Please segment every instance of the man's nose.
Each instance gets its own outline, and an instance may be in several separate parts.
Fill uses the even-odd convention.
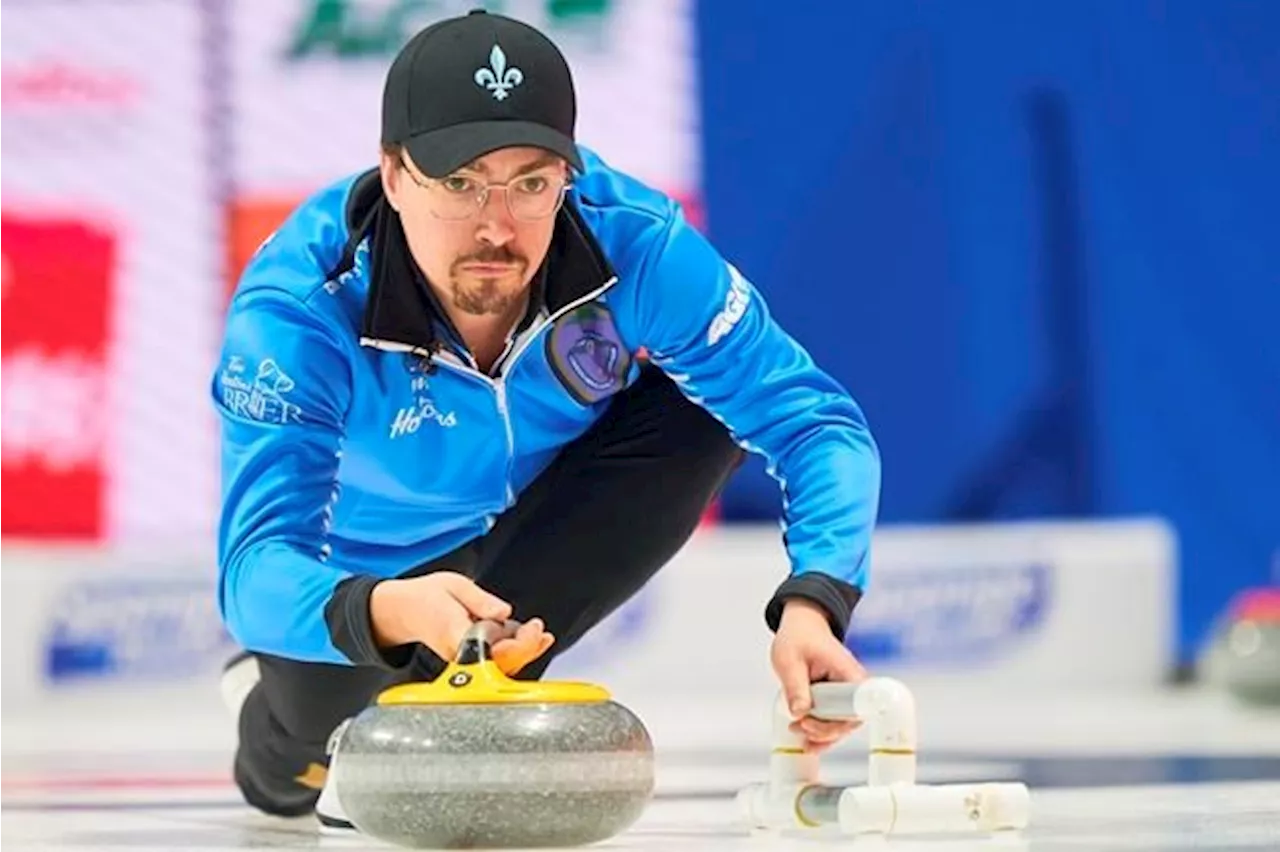
[[[499,188],[489,190],[484,204],[479,211],[477,238],[493,245],[503,245],[511,241],[515,235],[515,221],[508,208],[505,189]]]

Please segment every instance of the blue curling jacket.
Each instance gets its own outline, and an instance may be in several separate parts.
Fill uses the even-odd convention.
[[[578,437],[605,411],[611,396],[635,381],[640,348],[693,400],[722,420],[740,446],[764,456],[784,491],[785,543],[793,569],[781,588],[824,602],[841,630],[865,581],[880,481],[879,456],[859,407],[770,316],[759,292],[684,219],[677,204],[584,151],[587,169],[576,178],[557,223],[541,293],[542,309],[509,348],[491,377],[475,369],[412,266],[397,218],[383,199],[376,170],[342,180],[307,199],[255,253],[233,297],[210,390],[221,421],[222,503],[218,531],[219,607],[229,631],[245,648],[301,660],[340,663],[384,662],[367,633],[367,598],[372,584],[444,554],[485,533],[563,446]],[[336,643],[334,623],[364,618],[365,636]],[[338,591],[365,590],[341,604]],[[429,374],[421,365],[429,351],[436,366]]]

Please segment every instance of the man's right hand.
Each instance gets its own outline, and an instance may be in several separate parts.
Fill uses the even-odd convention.
[[[370,617],[375,640],[383,648],[415,642],[425,645],[446,661],[454,659],[463,636],[476,620],[503,621],[511,617],[512,608],[509,603],[481,588],[469,578],[455,572],[438,572],[419,577],[381,581],[374,586],[370,599]],[[554,637],[544,630],[542,620],[534,618],[522,625],[514,638],[499,640],[491,650],[494,661],[510,676],[544,653],[554,643]]]

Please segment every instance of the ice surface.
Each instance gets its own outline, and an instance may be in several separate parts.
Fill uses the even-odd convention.
[[[764,777],[766,751],[754,747],[752,722],[736,729],[709,708],[649,706],[644,712],[667,747],[659,752],[659,793],[644,817],[629,832],[595,848],[715,852],[730,850],[1035,850],[1039,852],[1086,850],[1280,850],[1280,715],[1241,709],[1215,697],[1189,691],[1106,698],[1076,695],[973,698],[928,706],[965,706],[965,712],[935,713],[922,724],[921,782],[1022,779],[1033,788],[1033,827],[1021,836],[930,839],[827,838],[751,835],[736,825],[731,795],[739,788]],[[100,706],[71,708],[36,718],[5,718],[3,841],[5,850],[56,849],[64,852],[307,848],[388,849],[377,842],[319,835],[311,818],[284,820],[256,814],[241,803],[228,779],[229,732],[219,717],[122,723],[123,712]],[[824,762],[824,781],[858,784],[866,775],[857,738]],[[708,737],[689,716],[696,713],[719,733]]]

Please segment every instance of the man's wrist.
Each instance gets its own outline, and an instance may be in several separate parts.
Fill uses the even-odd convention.
[[[791,622],[828,624],[831,616],[824,607],[812,600],[800,597],[790,597],[783,600],[781,616],[779,622],[780,626]]]
[[[832,633],[843,639],[853,610],[861,597],[861,589],[829,575],[816,572],[808,572],[788,577],[777,589],[765,608],[766,625],[775,632],[780,626],[784,608],[792,599],[805,601],[821,609],[825,614]]]
[[[400,605],[397,595],[397,580],[381,580],[373,586],[369,596],[369,616],[372,637],[379,648],[386,649],[406,644],[413,639],[404,628],[403,620],[400,616]]]
[[[382,643],[375,632],[373,594],[384,583],[380,578],[364,575],[354,575],[339,583],[324,608],[324,617],[334,646],[355,665],[370,665],[391,669],[401,668],[408,663],[412,649],[407,643]],[[382,614],[380,620],[385,632],[390,622],[389,609],[385,601],[379,608]]]

